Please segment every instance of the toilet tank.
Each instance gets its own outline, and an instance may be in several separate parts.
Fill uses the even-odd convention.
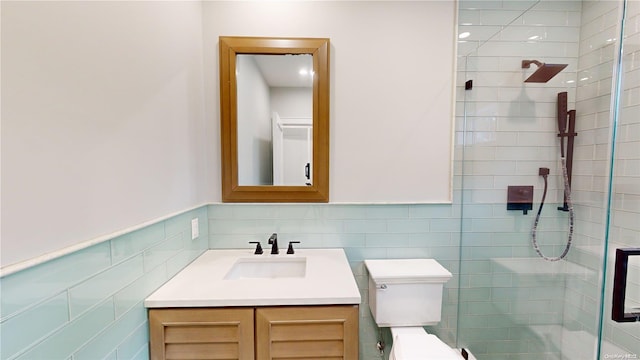
[[[379,327],[421,326],[437,324],[441,319],[443,286],[453,275],[434,259],[386,259],[384,260],[365,260],[365,265],[369,274],[369,284],[368,299],[371,312]]]

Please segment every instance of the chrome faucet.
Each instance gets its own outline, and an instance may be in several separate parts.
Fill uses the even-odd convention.
[[[268,240],[268,244],[270,244],[272,245],[271,254],[278,254],[279,252],[277,241],[277,234],[275,233],[273,233]]]

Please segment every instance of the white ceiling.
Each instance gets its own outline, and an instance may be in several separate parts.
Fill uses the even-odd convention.
[[[311,54],[304,54],[300,55],[252,55],[266,82],[272,87],[312,87],[312,77],[308,74],[313,68],[313,58]],[[300,75],[301,70],[307,71],[307,75]]]

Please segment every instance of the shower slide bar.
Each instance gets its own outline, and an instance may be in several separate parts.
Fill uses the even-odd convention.
[[[559,134],[557,135],[560,139],[561,157],[566,159],[567,176],[568,180],[569,188],[571,187],[574,138],[578,134],[575,132],[576,110],[567,110],[568,105],[567,92],[560,92],[557,96],[557,118]],[[558,208],[558,210],[569,211],[566,191],[565,193],[563,206]]]

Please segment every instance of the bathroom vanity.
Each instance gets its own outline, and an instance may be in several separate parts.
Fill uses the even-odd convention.
[[[209,250],[146,299],[144,304],[149,310],[151,359],[184,359],[195,358],[222,359],[270,359],[275,358],[358,359],[358,309],[361,297],[343,249],[302,249],[293,254],[253,254],[253,250]]]

